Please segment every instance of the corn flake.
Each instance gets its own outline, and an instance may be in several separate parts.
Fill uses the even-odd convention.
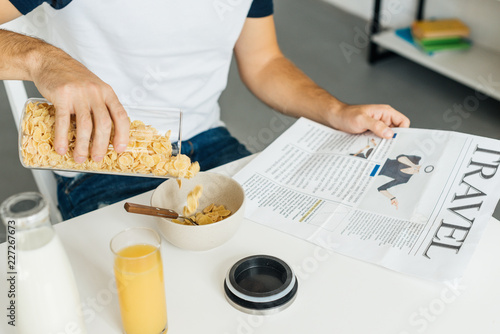
[[[183,213],[184,216],[189,216],[193,214],[196,210],[198,206],[199,202],[198,201],[201,196],[203,188],[201,185],[196,185],[194,189],[190,192],[188,193],[187,200],[187,206],[184,206]]]

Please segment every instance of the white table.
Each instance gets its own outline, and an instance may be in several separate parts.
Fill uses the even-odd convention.
[[[378,266],[326,251],[315,245],[250,221],[244,221],[241,228],[231,240],[219,248],[203,252],[184,251],[164,242],[162,251],[163,255],[169,327],[168,334],[214,333],[221,334],[286,333],[366,333],[397,334],[430,333],[448,334],[469,333],[500,333],[500,223],[492,218],[461,283],[440,284],[403,275]],[[109,241],[113,236],[127,227],[138,226],[157,227],[155,218],[125,213],[122,202],[56,225],[56,229],[63,241],[73,266],[82,300],[85,304],[84,311],[89,334],[108,334],[121,333],[119,309],[112,270],[113,257],[109,249]],[[238,311],[228,304],[223,294],[223,280],[228,269],[239,259],[254,254],[269,254],[283,259],[293,267],[299,280],[298,298],[287,310],[271,316],[251,316]],[[15,333],[14,329],[6,325],[6,246],[4,242],[1,246],[0,274],[1,308],[0,333]],[[218,171],[231,175],[249,159],[218,168]],[[150,191],[129,200],[133,202],[148,204],[151,196]]]

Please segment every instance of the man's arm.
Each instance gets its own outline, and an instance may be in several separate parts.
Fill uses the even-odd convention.
[[[12,79],[33,81],[42,95],[55,105],[56,111],[56,129],[54,145],[58,154],[65,154],[68,147],[67,135],[70,124],[70,114],[76,114],[77,134],[74,156],[76,162],[82,162],[87,159],[91,136],[93,141],[91,151],[92,158],[96,161],[101,161],[108,148],[112,121],[115,125],[115,135],[113,144],[116,151],[121,152],[125,150],[129,137],[129,121],[126,113],[112,89],[80,63],[61,50],[38,39],[0,29],[0,80]],[[22,14],[7,0],[0,0],[0,25]]]
[[[235,46],[235,53],[242,80],[255,95],[274,109],[295,117],[303,116],[334,128],[351,133],[359,133],[370,130],[380,137],[391,138],[394,134],[388,127],[409,127],[409,119],[405,116],[388,105],[349,105],[340,101],[316,84],[281,53],[277,41],[273,16],[261,18],[247,18],[242,32]]]
[[[22,15],[16,8],[9,0],[0,0],[0,24],[2,24],[10,21],[21,16]]]

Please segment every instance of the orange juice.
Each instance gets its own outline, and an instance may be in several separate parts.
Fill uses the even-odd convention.
[[[144,245],[140,244],[127,247],[119,251],[116,256],[114,269],[118,292],[123,327],[126,334],[157,334],[166,333],[167,321],[165,295],[162,265],[160,251],[157,247],[150,245]]]

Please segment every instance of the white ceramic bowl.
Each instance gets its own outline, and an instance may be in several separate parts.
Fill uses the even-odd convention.
[[[232,212],[230,216],[218,222],[212,224],[196,226],[179,224],[165,218],[158,218],[158,228],[165,239],[179,248],[198,251],[211,249],[223,244],[235,234],[243,219],[245,203],[244,191],[238,182],[227,176],[209,172],[200,172],[193,178],[189,180],[182,180],[182,186],[180,190],[177,181],[173,179],[169,179],[156,188],[151,199],[151,206],[171,209],[181,214],[186,203],[188,193],[198,184],[203,185],[203,191],[199,201],[198,212],[212,203],[223,205]]]

